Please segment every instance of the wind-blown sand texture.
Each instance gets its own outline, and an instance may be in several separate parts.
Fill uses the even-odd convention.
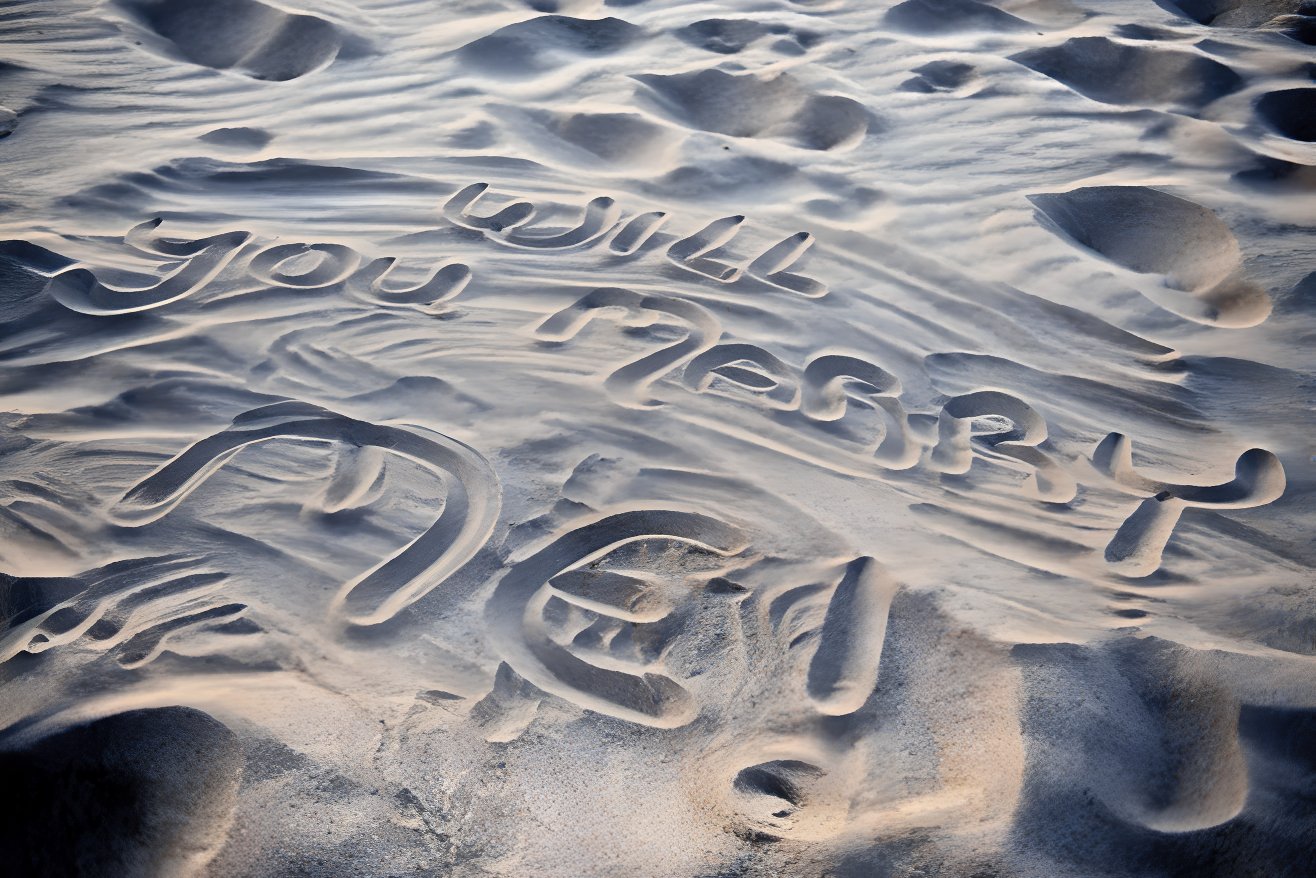
[[[0,14],[0,873],[17,876],[622,876],[633,878],[1297,878],[1311,875],[1316,839],[1316,61],[1316,4],[1292,0],[10,0]]]

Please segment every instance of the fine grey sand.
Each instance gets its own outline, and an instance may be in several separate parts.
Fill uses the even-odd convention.
[[[13,0],[0,6],[0,874],[7,876],[734,878],[1304,878],[1313,874],[1316,828],[1316,3],[1295,0]]]

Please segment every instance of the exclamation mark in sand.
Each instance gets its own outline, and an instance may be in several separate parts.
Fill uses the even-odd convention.
[[[876,685],[890,606],[898,585],[873,558],[864,556],[850,562],[829,603],[818,648],[809,667],[807,686],[808,693],[818,710],[825,714],[836,716],[852,713],[863,705]]]

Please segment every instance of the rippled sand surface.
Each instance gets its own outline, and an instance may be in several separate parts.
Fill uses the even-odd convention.
[[[13,876],[542,876],[546,878],[1301,878],[1316,847],[1316,54],[1316,7],[1304,0],[101,0],[14,0],[0,9],[0,855]]]

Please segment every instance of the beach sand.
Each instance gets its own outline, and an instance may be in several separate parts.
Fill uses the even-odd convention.
[[[0,11],[0,855],[8,876],[515,876],[519,878],[1295,878],[1312,875],[1316,829],[1316,6],[1306,0],[10,0]]]

